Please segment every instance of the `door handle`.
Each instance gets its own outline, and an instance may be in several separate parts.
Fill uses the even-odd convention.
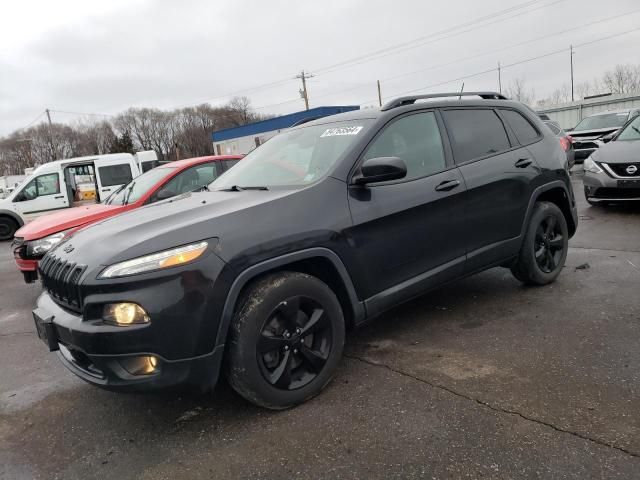
[[[108,192],[112,189],[108,188],[104,188],[100,191],[104,192]]]
[[[457,180],[446,180],[448,181],[444,181],[435,187],[436,192],[437,191],[448,191],[453,189],[460,185],[460,182]]]
[[[54,199],[62,199],[65,197],[62,195],[58,195],[60,196],[55,196]]]
[[[524,168],[532,164],[532,160],[529,158],[521,158],[523,159],[519,159],[515,164],[515,167],[520,168]]]

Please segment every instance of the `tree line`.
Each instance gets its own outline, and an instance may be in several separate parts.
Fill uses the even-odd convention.
[[[627,64],[625,65],[617,65],[614,69],[607,71],[600,77],[585,81],[574,83],[574,99],[578,101],[588,96],[611,93],[616,94],[629,94],[640,93],[640,65]],[[552,92],[548,97],[536,100],[535,90],[527,86],[526,78],[515,78],[505,90],[506,96],[537,108],[545,108],[550,106],[568,102],[572,100],[570,83],[566,83]]]
[[[88,155],[155,150],[160,160],[173,160],[214,154],[210,133],[216,130],[243,125],[270,117],[256,113],[247,97],[236,97],[224,106],[214,106],[207,104],[171,110],[164,110],[152,108],[131,108],[108,119],[79,121],[72,125],[56,122],[42,122],[33,126],[15,131],[0,140],[0,175],[21,174],[27,168],[54,160]]]

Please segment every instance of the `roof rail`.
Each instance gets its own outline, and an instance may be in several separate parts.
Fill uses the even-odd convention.
[[[386,111],[401,106],[414,104],[418,100],[425,99],[449,97],[474,96],[478,96],[487,100],[507,100],[508,98],[501,94],[496,92],[452,92],[450,93],[443,93],[429,94],[410,96],[400,97],[389,102],[381,107],[381,111]]]

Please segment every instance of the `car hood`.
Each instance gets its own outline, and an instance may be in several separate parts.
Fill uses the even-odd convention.
[[[45,237],[59,232],[89,224],[117,214],[125,208],[124,206],[119,206],[100,204],[94,204],[61,210],[57,212],[41,216],[26,224],[16,232],[15,236],[23,238],[26,240],[33,240]]]
[[[616,131],[622,127],[611,127],[609,128],[604,128],[588,130],[573,131],[567,132],[571,137],[578,139],[585,139],[587,138],[592,139],[599,138],[603,136]]]
[[[203,240],[222,237],[231,230],[241,230],[251,223],[254,228],[262,223],[272,224],[273,219],[254,211],[256,207],[262,207],[289,195],[298,190],[276,190],[262,191],[247,190],[238,192],[230,191],[223,191],[188,193],[168,200],[133,210],[95,224],[88,228],[80,230],[66,241],[61,243],[52,251],[56,256],[67,257],[66,252],[71,251],[72,261],[94,267],[108,265],[136,257]],[[270,211],[278,209],[267,206]]]
[[[640,162],[640,140],[634,141],[613,141],[603,145],[598,149],[597,154],[594,158],[598,161],[602,162],[615,164],[618,163],[636,163]]]

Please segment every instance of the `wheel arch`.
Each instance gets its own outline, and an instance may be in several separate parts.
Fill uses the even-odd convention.
[[[340,257],[330,249],[319,247],[291,253],[263,261],[244,270],[235,279],[227,295],[221,316],[221,319],[216,338],[216,347],[225,344],[229,329],[238,300],[242,292],[253,282],[264,275],[282,271],[295,271],[311,275],[326,283],[336,295],[343,309],[347,329],[351,328],[365,318],[364,304],[358,298],[352,281]]]
[[[15,221],[18,225],[19,228],[23,226],[24,226],[24,222],[22,218],[16,213],[10,210],[0,209],[0,217],[8,217]]]
[[[577,217],[575,213],[575,208],[572,204],[572,196],[566,184],[562,180],[557,180],[541,186],[534,190],[529,203],[526,216],[522,229],[523,236],[531,217],[535,203],[542,201],[553,203],[561,210],[566,220],[569,232],[569,236],[572,237],[577,229]]]

